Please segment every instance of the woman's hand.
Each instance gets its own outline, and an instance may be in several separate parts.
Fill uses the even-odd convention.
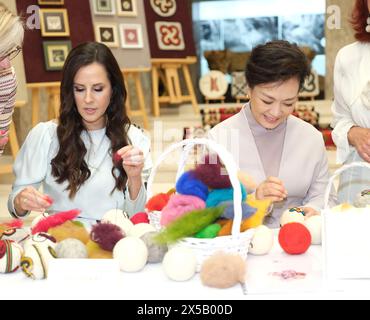
[[[11,67],[11,63],[9,59],[10,58],[6,58],[1,61],[0,62],[0,71],[2,70],[9,69]]]
[[[266,181],[262,182],[258,187],[256,191],[256,199],[259,200],[269,200],[273,202],[278,202],[282,201],[287,198],[288,195],[286,190],[281,180],[275,177],[269,177]]]
[[[8,131],[0,131],[0,154],[2,153],[5,148],[5,147],[9,140],[8,135]]]
[[[128,187],[131,199],[135,200],[139,194],[142,187],[142,172],[144,165],[144,156],[143,152],[139,149],[135,147],[131,146],[127,146],[117,151],[117,155],[122,158],[122,165],[128,177]]]
[[[363,128],[359,127],[352,127],[348,133],[348,139],[350,144],[355,147],[357,151],[361,158],[370,163],[370,129]]]
[[[320,212],[319,212],[314,209],[310,207],[299,207],[304,211],[305,215],[305,219],[307,219],[313,216],[320,215]]]
[[[122,165],[127,175],[129,180],[141,179],[141,176],[144,165],[144,157],[143,152],[139,149],[135,147],[131,146],[127,146],[117,151],[117,153],[122,159]]]
[[[39,212],[43,212],[51,206],[53,202],[49,196],[42,194],[33,187],[28,187],[18,194],[14,200],[14,204],[15,208],[17,214],[21,216],[26,214],[27,212],[32,211]]]

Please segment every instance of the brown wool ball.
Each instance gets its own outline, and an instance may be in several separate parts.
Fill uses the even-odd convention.
[[[240,256],[222,253],[217,253],[211,257],[204,262],[201,269],[200,275],[203,285],[214,288],[223,289],[231,288],[239,283],[244,283],[246,274],[246,263]]]

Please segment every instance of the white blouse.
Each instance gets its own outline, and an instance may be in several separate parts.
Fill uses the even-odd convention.
[[[370,75],[369,71],[370,65],[370,43],[364,43],[356,42],[342,48],[337,55],[334,72],[334,102],[332,106],[333,118],[332,125],[333,129],[333,139],[337,147],[337,161],[341,164],[345,163],[356,150],[349,144],[347,135],[352,126],[359,126],[365,128],[370,128]]]
[[[80,220],[90,225],[101,219],[104,213],[112,209],[122,209],[130,215],[143,211],[146,203],[146,191],[143,185],[136,200],[131,199],[128,190],[124,192],[116,190],[111,194],[116,184],[112,174],[112,156],[109,152],[111,145],[109,138],[105,135],[106,128],[82,133],[81,137],[85,144],[87,151],[85,158],[91,172],[90,178],[81,186],[74,199],[69,199],[69,193],[66,189],[69,183],[58,184],[52,175],[51,162],[55,157],[59,149],[59,142],[57,136],[57,124],[51,121],[46,123],[41,123],[31,130],[16,159],[13,170],[16,177],[8,202],[8,209],[13,216],[17,217],[14,207],[14,199],[26,187],[31,186],[37,189],[42,185],[44,194],[49,195],[54,201],[53,205],[48,209],[48,213],[54,213],[77,209],[81,210]],[[150,150],[150,139],[144,135],[142,131],[132,125],[127,133],[132,145],[137,147],[143,151],[145,159],[143,174],[143,181],[147,181],[152,165]]]
[[[333,118],[332,125],[333,129],[333,139],[337,147],[337,162],[340,164],[348,164],[354,162],[364,162],[354,147],[349,144],[348,137],[349,130],[354,126],[359,126],[363,128],[370,128],[370,75],[369,71],[370,65],[370,43],[356,42],[342,48],[338,53],[336,59],[334,73],[334,102],[332,106]],[[364,190],[369,188],[370,174],[370,170],[366,168],[360,168],[356,167],[345,171],[341,176],[338,188],[338,198],[340,202],[347,202],[352,203],[359,194]]]

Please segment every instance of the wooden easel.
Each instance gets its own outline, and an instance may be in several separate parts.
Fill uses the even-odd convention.
[[[12,121],[9,128],[9,132],[8,137],[9,135],[9,145],[11,149],[11,153],[14,161],[19,150],[19,144],[16,133],[15,125],[13,121]],[[0,175],[4,174],[8,174],[12,173],[13,165],[14,164],[11,164],[7,165],[0,165]],[[16,108],[24,107],[26,105],[26,101],[16,101],[15,105],[15,109]]]
[[[122,73],[123,73],[126,84],[127,93],[127,97],[126,110],[129,117],[139,116],[142,117],[143,125],[145,129],[149,130],[149,122],[146,110],[145,103],[144,93],[141,80],[141,74],[146,72],[150,72],[152,68],[136,68],[134,69],[122,69]],[[132,105],[131,96],[129,90],[128,81],[131,77],[135,84],[136,91],[136,95],[139,109],[137,110],[132,110]]]
[[[185,102],[191,102],[195,113],[199,114],[199,108],[190,74],[189,65],[196,63],[198,59],[195,57],[189,57],[182,59],[152,59],[152,74],[153,96],[153,113],[155,117],[160,116],[160,103],[164,103],[179,104]],[[179,74],[179,69],[182,69],[184,76],[188,92],[188,95],[183,95],[181,88]],[[162,81],[166,90],[165,95],[159,96],[159,82]]]
[[[50,120],[59,117],[60,101],[60,82],[47,82],[45,83],[35,83],[27,84],[27,88],[31,89],[32,97],[32,128],[39,122],[40,108],[40,93],[41,89],[45,89],[47,93],[48,97],[48,119]]]

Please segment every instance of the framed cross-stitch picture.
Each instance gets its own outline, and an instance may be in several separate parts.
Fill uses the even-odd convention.
[[[114,24],[106,23],[99,23],[95,25],[96,41],[100,42],[110,47],[116,48],[119,47],[119,41],[118,36],[117,25],[113,23]]]
[[[66,9],[40,9],[41,33],[43,37],[66,37],[70,36],[70,30],[69,25],[68,14]]]
[[[41,5],[52,5],[50,6],[57,5],[64,5],[64,0],[38,0],[38,4]]]
[[[43,41],[43,45],[45,60],[45,64],[46,70],[51,71],[57,71],[62,70],[63,67],[68,55],[71,50],[72,46],[71,41]]]
[[[115,7],[115,0],[93,0],[93,11],[95,15],[115,15],[116,12]]]
[[[137,0],[117,0],[117,12],[118,16],[131,17],[135,17],[138,15],[137,10]]]
[[[133,49],[138,49],[143,48],[143,35],[142,26],[139,24],[121,24],[120,27],[121,44],[122,48]]]

